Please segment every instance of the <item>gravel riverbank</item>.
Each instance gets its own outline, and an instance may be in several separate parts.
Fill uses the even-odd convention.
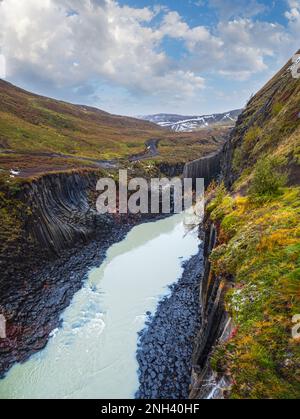
[[[140,388],[136,395],[136,399],[188,399],[191,380],[193,343],[199,328],[200,317],[199,296],[199,285],[203,269],[203,247],[202,243],[199,247],[199,252],[184,264],[184,273],[178,282],[170,287],[171,294],[160,302],[155,315],[148,314],[147,327],[141,332],[137,356],[139,367],[139,374]]]

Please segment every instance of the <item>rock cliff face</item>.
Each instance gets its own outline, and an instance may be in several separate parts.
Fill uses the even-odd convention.
[[[247,196],[256,165],[267,156],[280,162],[280,170],[288,170],[288,186],[299,186],[299,81],[292,78],[290,68],[291,60],[260,92],[251,99],[243,113],[239,117],[237,124],[220,155],[216,156],[216,161],[200,160],[187,165],[185,175],[209,177],[219,170],[227,188],[227,199],[241,198],[247,202]],[[296,391],[287,389],[293,378],[291,370],[282,372],[280,369],[285,361],[278,362],[278,358],[286,351],[290,341],[288,326],[279,344],[268,355],[274,364],[278,363],[278,372],[274,373],[274,382],[279,383],[283,376],[292,376],[282,386],[280,390],[261,374],[258,364],[254,356],[251,368],[257,368],[257,375],[246,384],[247,378],[246,374],[240,377],[236,359],[235,360],[235,374],[229,373],[234,380],[228,380],[225,357],[230,358],[231,354],[221,352],[228,341],[232,341],[238,333],[239,325],[235,324],[226,311],[224,300],[228,290],[237,286],[235,283],[237,279],[230,270],[220,268],[218,275],[212,267],[210,256],[214,249],[224,252],[229,241],[239,234],[239,224],[235,225],[236,220],[233,216],[230,220],[234,229],[226,233],[217,216],[213,222],[207,213],[201,230],[205,244],[204,249],[205,270],[200,284],[201,326],[194,348],[192,382],[190,399],[206,399],[226,397],[233,388],[240,397],[265,398],[284,397],[288,394],[293,395]],[[218,368],[222,364],[221,372],[216,368],[212,368],[216,348],[220,349],[218,356],[222,355],[218,362]],[[276,206],[273,202],[269,207],[265,203],[264,210],[270,220]],[[268,232],[268,225],[262,224],[260,234],[264,234],[269,241],[272,231]],[[267,252],[261,266],[271,266],[276,248],[274,244],[274,253],[269,262]],[[238,345],[251,357],[250,350],[243,347],[242,338],[237,337]],[[239,285],[242,290],[249,279],[243,274]],[[266,316],[265,327],[268,328],[273,314]],[[252,224],[243,219],[246,226],[239,222],[244,228]],[[245,259],[250,265],[250,256],[246,254]],[[291,215],[290,221],[286,228],[294,223]],[[286,340],[286,347],[279,347]],[[236,245],[234,253],[239,252]],[[237,380],[241,382],[232,386]],[[248,248],[245,241],[243,247]],[[261,215],[257,206],[256,211]],[[275,226],[278,230],[283,227]],[[273,291],[267,288],[268,293]],[[235,208],[233,203],[232,213]],[[282,207],[287,204],[281,203]]]
[[[192,362],[193,366],[192,377],[192,384],[190,398],[195,399],[223,398],[225,389],[228,384],[225,377],[218,377],[213,371],[209,362],[209,356],[216,342],[226,340],[230,335],[232,331],[232,326],[231,321],[224,308],[224,299],[226,292],[230,286],[230,282],[223,278],[212,273],[211,268],[211,264],[209,258],[212,251],[216,246],[218,238],[218,228],[207,218],[203,224],[202,236],[204,241],[204,260],[205,262],[203,275],[200,286],[201,326],[195,344]]]
[[[197,178],[204,178],[207,186],[213,179],[218,177],[220,173],[221,165],[221,159],[223,155],[223,149],[221,149],[216,152],[209,155],[193,161],[186,163],[187,164],[181,163],[174,164],[170,163],[160,163],[158,166],[159,171],[161,174],[170,178],[175,177],[180,177],[196,179]]]
[[[184,172],[185,164],[183,163],[172,164],[168,163],[162,163],[160,164],[159,165],[159,170],[161,174],[168,177],[169,178],[177,177],[178,176],[182,176],[183,172]]]
[[[64,174],[48,176],[44,177],[30,186],[26,194],[26,199],[32,209],[33,215],[29,220],[28,227],[35,242],[46,251],[58,253],[63,249],[69,247],[78,242],[85,242],[94,235],[97,229],[101,228],[105,234],[109,225],[108,218],[97,214],[96,209],[92,207],[89,201],[89,194],[96,190],[97,177],[94,173],[83,176],[75,173],[68,175]]]
[[[111,230],[112,220],[106,216],[101,216],[97,213],[92,201],[92,194],[96,191],[97,173],[87,172],[85,173],[68,173],[47,175],[22,186],[17,195],[13,198],[6,194],[4,199],[11,204],[11,211],[16,210],[17,218],[8,221],[11,223],[15,222],[15,232],[9,222],[1,224],[0,266],[1,272],[0,291],[6,280],[10,281],[16,271],[25,268],[34,267],[42,261],[57,257],[64,250],[84,243],[97,235],[103,236]],[[18,204],[18,208],[14,208]]]
[[[203,253],[204,261],[204,269],[202,278],[200,282],[200,287],[201,327],[195,341],[195,345],[192,360],[193,369],[192,374],[192,383],[190,395],[190,399],[203,399],[221,397],[223,396],[223,390],[226,386],[228,381],[223,377],[217,377],[213,372],[208,361],[213,346],[220,338],[224,339],[230,334],[231,324],[230,320],[224,308],[224,297],[229,285],[227,281],[220,277],[213,275],[211,271],[211,264],[209,258],[212,251],[216,246],[218,238],[218,229],[207,216],[200,227],[200,233],[204,243],[204,249]],[[184,177],[193,179],[200,178],[204,178],[206,187],[213,179],[217,179],[220,176],[222,160],[225,156],[223,148],[217,153],[186,164],[184,171]]]
[[[218,238],[218,229],[207,216],[200,228],[200,233],[204,242],[204,249],[203,254],[205,263],[203,274],[200,284],[201,327],[196,340],[192,360],[193,367],[192,376],[192,383],[190,395],[191,399],[221,398],[227,385],[227,381],[225,377],[217,377],[212,370],[209,363],[209,356],[215,343],[221,339],[226,339],[231,332],[231,322],[229,317],[224,308],[224,298],[227,290],[230,286],[228,282],[222,278],[214,275],[211,271],[211,264],[209,258],[212,251],[216,246]],[[183,174],[185,178],[204,178],[206,187],[213,179],[217,179],[221,174],[221,169],[222,161],[226,155],[223,148],[218,152],[213,154],[186,164],[184,170]]]
[[[205,157],[196,160],[186,164],[184,170],[184,178],[191,178],[194,180],[197,178],[204,178],[207,187],[211,181],[217,177],[220,173],[221,163],[221,159],[223,155],[223,150],[220,151]]]
[[[299,79],[292,77],[292,69],[293,62],[291,59],[248,103],[246,108],[239,116],[236,125],[224,147],[224,154],[221,162],[223,178],[227,186],[231,187],[248,169],[250,173],[256,163],[262,156],[267,155],[283,159],[290,173],[290,184],[299,184],[299,141],[299,123],[300,119],[299,108]]]

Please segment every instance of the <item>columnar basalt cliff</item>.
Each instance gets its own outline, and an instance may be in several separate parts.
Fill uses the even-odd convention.
[[[30,265],[41,259],[59,255],[63,250],[86,242],[97,234],[107,234],[111,226],[112,222],[108,216],[100,216],[96,211],[95,205],[91,202],[92,193],[96,191],[97,173],[88,172],[84,173],[67,173],[47,175],[20,186],[18,192],[13,194],[9,190],[4,194],[3,202],[7,209],[8,204],[12,207],[6,210],[7,222],[3,218],[0,231],[1,235],[0,262],[2,277],[10,276],[22,264]],[[12,226],[15,222],[15,234],[12,234]]]
[[[221,166],[221,161],[223,154],[223,149],[221,146],[220,149],[215,152],[195,160],[193,160],[187,163],[160,163],[158,166],[160,173],[170,178],[177,177],[190,178],[194,180],[198,178],[205,179],[206,185],[207,187],[213,179],[217,179],[220,174]]]
[[[196,160],[188,163],[185,166],[183,174],[184,178],[191,178],[194,180],[198,178],[201,179],[201,178],[205,179],[206,187],[214,179],[220,174],[221,162],[222,155],[223,151],[219,149],[217,152],[205,157]]]
[[[46,250],[58,253],[62,250],[73,245],[77,242],[85,242],[95,234],[100,228],[103,229],[103,233],[107,233],[107,227],[110,225],[108,217],[100,216],[96,211],[95,202],[93,206],[90,201],[89,193],[93,193],[96,189],[97,175],[94,173],[83,175],[76,173],[68,175],[64,174],[46,176],[35,182],[28,189],[26,195],[26,200],[29,204],[33,212],[33,216],[29,220],[28,226],[35,241],[40,246]]]
[[[170,163],[161,163],[158,165],[159,171],[160,171],[162,175],[166,176],[169,178],[180,176],[182,176],[183,172],[184,172],[185,164],[183,163],[178,163],[174,164]]]
[[[226,340],[232,332],[233,326],[230,318],[224,307],[224,299],[227,291],[230,287],[230,280],[214,274],[211,269],[210,256],[218,241],[218,228],[207,216],[201,228],[202,236],[204,243],[204,258],[205,262],[203,274],[200,284],[201,328],[196,339],[195,344],[192,361],[193,366],[190,399],[197,399],[222,398],[228,385],[228,381],[225,376],[219,376],[213,371],[209,362],[209,356],[216,342]]]
[[[115,217],[111,215],[99,215],[96,210],[96,184],[99,177],[99,172],[82,171],[77,173],[67,173],[47,175],[22,185],[16,195],[6,192],[4,204],[11,210],[11,218],[6,219],[15,221],[16,233],[11,236],[11,240],[7,237],[4,222],[1,226],[1,233],[4,239],[1,243],[0,266],[1,270],[0,287],[0,313],[4,315],[7,321],[7,337],[0,340],[0,378],[17,362],[24,362],[32,355],[45,347],[54,329],[60,327],[60,315],[70,303],[74,295],[80,288],[90,268],[101,264],[109,247],[123,238],[134,224],[135,220]],[[12,233],[12,226],[8,223],[7,227]],[[18,206],[14,214],[16,202]]]
[[[222,152],[221,163],[223,184],[209,193],[205,219],[201,230],[204,242],[205,269],[200,287],[201,327],[195,343],[191,392],[191,399],[206,399],[230,397],[237,398],[299,398],[299,374],[300,358],[299,345],[291,340],[291,320],[294,312],[299,312],[300,303],[297,293],[299,277],[299,229],[299,122],[299,80],[291,76],[291,60],[247,105]]]

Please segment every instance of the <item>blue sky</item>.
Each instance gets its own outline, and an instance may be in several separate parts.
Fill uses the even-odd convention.
[[[244,106],[247,100],[299,49],[300,17],[300,0],[263,1],[259,0],[179,0],[175,1],[119,0],[28,0],[0,0],[0,77],[34,92],[77,103],[89,104],[117,114],[139,115],[162,112],[188,114],[200,114],[224,111]]]

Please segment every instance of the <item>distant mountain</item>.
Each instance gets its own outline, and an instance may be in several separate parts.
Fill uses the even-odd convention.
[[[0,79],[0,186],[8,180],[21,177],[31,178],[37,175],[53,172],[61,172],[81,168],[99,168],[110,169],[115,167],[114,161],[121,158],[128,159],[133,162],[142,158],[155,157],[159,160],[177,165],[212,152],[221,147],[227,134],[227,127],[222,127],[196,132],[173,132],[147,120],[122,116],[114,115],[98,109],[84,105],[77,105],[41,96],[31,93]],[[1,241],[1,194],[0,190],[0,243]],[[164,147],[154,147],[160,140],[164,140]]]
[[[220,114],[216,114],[197,116],[187,116],[172,114],[160,114],[141,116],[137,118],[145,120],[155,123],[160,126],[168,128],[175,132],[191,132],[203,128],[218,125],[235,125],[238,117],[243,110],[239,109]]]

